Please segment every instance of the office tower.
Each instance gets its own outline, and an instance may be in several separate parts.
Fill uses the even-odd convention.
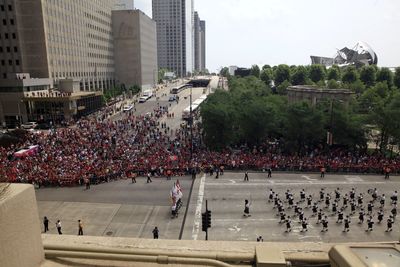
[[[44,0],[9,0],[0,2],[0,14],[2,27],[0,47],[1,54],[0,77],[5,78],[13,73],[29,73],[32,78],[50,78],[56,87],[59,81],[66,78],[79,80],[80,89],[86,91],[107,89],[114,86],[114,73],[113,44],[111,30],[111,11],[115,4],[114,0],[83,1],[79,0],[58,1]]]
[[[157,24],[157,38],[158,64],[159,68],[166,68],[171,71],[175,72],[176,75],[182,77],[193,72],[194,66],[194,51],[193,6],[193,0],[152,0],[152,6],[153,20],[155,20]]]
[[[200,19],[198,12],[194,12],[194,60],[195,64],[194,65],[194,69],[198,72],[204,71],[206,69],[205,64],[205,57],[206,59],[205,52],[205,21]]]
[[[133,10],[134,8],[134,0],[116,0],[116,4],[115,5],[114,10]]]
[[[140,10],[119,10],[117,11],[112,11],[112,19],[114,42],[114,52],[116,77],[117,83],[123,85],[128,88],[134,85],[138,85],[143,89],[151,88],[156,85],[158,73],[157,58],[157,50],[156,23]]]
[[[201,71],[205,71],[207,69],[206,66],[206,23],[204,20],[200,20],[200,56],[201,54],[200,63],[200,69]]]

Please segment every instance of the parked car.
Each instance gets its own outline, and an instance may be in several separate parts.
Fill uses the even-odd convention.
[[[26,130],[30,129],[34,129],[36,128],[38,124],[35,122],[28,122],[21,125],[22,130],[23,129],[27,129]]]
[[[145,97],[143,96],[139,98],[139,103],[143,103],[147,101],[148,97]]]
[[[125,112],[131,111],[133,109],[134,105],[130,104],[131,105],[124,105],[123,110]]]

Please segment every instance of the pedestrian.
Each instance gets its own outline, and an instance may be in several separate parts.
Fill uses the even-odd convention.
[[[317,224],[321,223],[323,218],[324,214],[322,210],[323,209],[320,209],[317,215]]]
[[[285,232],[290,232],[292,229],[291,224],[291,220],[289,215],[286,220],[286,228],[287,228]]]
[[[274,193],[272,189],[270,189],[269,193],[268,202],[270,203],[273,199]]]
[[[382,221],[384,216],[384,212],[381,208],[378,212],[378,216],[377,217],[379,225]]]
[[[370,201],[367,205],[367,211],[368,213],[366,214],[371,215],[372,214],[372,210],[374,206],[372,201]]]
[[[245,203],[244,212],[243,216],[248,217],[252,216],[250,214],[250,209],[249,211],[250,207],[250,204],[248,200],[246,198]]]
[[[90,188],[90,182],[89,178],[86,177],[85,180],[86,190],[89,190]]]
[[[324,195],[325,195],[324,188],[321,188],[320,193],[319,191],[320,198],[319,202],[323,202],[324,198],[325,198]]]
[[[78,220],[78,235],[83,235],[83,224],[81,220]]]
[[[151,177],[151,173],[149,171],[147,174],[147,183],[151,183],[152,181]]]
[[[325,217],[322,221],[323,228],[322,228],[321,232],[325,232],[328,231],[328,218],[326,215]]]
[[[152,234],[153,232],[153,239],[158,239],[159,237],[159,231],[157,227],[157,226],[153,229]]]
[[[135,173],[131,173],[131,175],[132,183],[136,183],[136,178],[137,174],[134,172]]]
[[[329,192],[325,198],[325,203],[326,207],[324,208],[328,209],[330,205],[330,200],[331,198]]]
[[[387,220],[387,228],[385,232],[393,231],[392,230],[392,228],[394,221],[392,217],[392,216],[391,214]]]
[[[247,170],[245,173],[244,180],[245,181],[249,181],[249,178]]]
[[[300,192],[300,202],[304,202],[306,197],[306,194],[304,189],[303,188]]]
[[[391,169],[388,167],[386,167],[385,169],[384,167],[385,179],[389,179],[389,177]]]
[[[351,222],[350,217],[348,214],[344,220],[344,228],[343,232],[349,232],[349,227]]]
[[[56,225],[57,230],[59,235],[62,235],[62,230],[61,232],[62,227],[61,222],[60,220],[57,220]]]
[[[379,207],[384,208],[385,202],[385,194],[382,194],[380,201],[380,205],[382,205]]]
[[[322,166],[320,170],[320,177],[323,178],[324,178],[325,172],[326,170],[324,166]]]
[[[368,228],[365,230],[366,232],[371,231],[373,231],[373,227],[374,223],[372,216],[370,216],[370,217],[367,221]]]
[[[359,224],[362,224],[364,221],[364,217],[365,213],[363,208],[362,207],[359,213]]]
[[[394,204],[391,210],[392,216],[394,221],[395,221],[397,214],[397,206],[395,205]]]
[[[307,197],[307,208],[310,208],[311,207],[313,198],[311,194]],[[317,204],[315,203],[314,203],[315,205]]]
[[[343,221],[343,209],[341,209],[338,213],[338,218],[336,222],[337,223],[342,223]]]
[[[282,223],[286,221],[286,215],[284,211],[280,212],[280,219],[279,223]]]
[[[263,242],[263,237],[262,236],[258,236],[257,238],[257,242]]]
[[[272,169],[270,166],[267,171],[268,173],[267,178],[271,178],[272,176]]]
[[[43,220],[44,228],[44,232],[45,234],[48,230],[49,232],[48,224],[49,226],[49,221],[47,217],[45,216]]]
[[[304,218],[301,223],[302,227],[301,233],[302,232],[308,231],[307,224],[308,226],[308,223],[307,218]]]

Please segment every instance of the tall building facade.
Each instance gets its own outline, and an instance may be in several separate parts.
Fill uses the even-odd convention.
[[[205,39],[205,21],[200,19],[198,12],[194,12],[194,67],[195,71],[200,72],[204,71],[206,69],[205,64],[206,66],[205,58],[206,60],[205,49],[206,44]]]
[[[91,1],[71,0],[65,1],[43,0],[0,0],[1,31],[0,52],[0,74],[3,79],[14,73],[29,73],[32,78],[50,78],[56,88],[59,81],[65,79],[79,80],[80,88],[83,91],[101,90],[110,88],[115,85],[114,72],[113,44],[111,28],[111,11],[115,5],[115,0],[101,0]]]
[[[175,72],[177,76],[182,77],[193,72],[194,68],[194,23],[193,0],[152,0],[152,6],[153,20],[155,20],[157,24],[157,38],[158,64],[159,68],[166,68],[171,71]]]
[[[206,23],[204,20],[200,20],[200,60],[200,70],[203,71],[207,70],[206,65]]]
[[[138,85],[143,89],[148,89],[154,87],[157,82],[158,71],[157,60],[157,44],[156,23],[140,10],[119,10],[112,12],[112,19],[114,42],[114,52],[116,77],[117,83],[123,85],[128,88],[134,85]]]

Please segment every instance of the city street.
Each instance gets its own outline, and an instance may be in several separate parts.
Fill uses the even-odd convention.
[[[273,173],[273,178],[267,179],[265,173],[249,173],[249,182],[243,182],[244,173],[227,172],[218,179],[205,175],[198,175],[195,181],[183,233],[182,239],[204,239],[205,233],[201,231],[201,214],[205,209],[205,203],[208,199],[208,207],[212,212],[212,226],[209,230],[209,240],[247,240],[254,241],[259,234],[267,241],[321,241],[325,242],[378,241],[389,241],[398,240],[400,232],[398,223],[394,224],[393,232],[386,233],[386,220],[390,210],[390,197],[394,190],[400,189],[400,177],[393,177],[387,182],[380,176],[348,175],[327,175],[322,181],[317,174]],[[170,219],[170,207],[169,192],[175,179],[168,181],[164,178],[154,178],[152,184],[146,184],[145,178],[139,178],[137,184],[131,184],[130,180],[124,180],[97,185],[86,191],[83,187],[67,188],[51,188],[36,190],[40,217],[48,216],[52,223],[49,233],[56,234],[54,224],[57,219],[62,220],[64,234],[77,234],[77,219],[83,219],[85,226],[85,235],[152,238],[151,230],[158,225],[161,239],[178,239],[180,232],[192,180],[188,177],[180,177],[184,195],[183,200],[184,204],[178,219]],[[369,188],[377,188],[379,194],[386,194],[385,216],[381,225],[377,224],[376,214],[378,206],[377,202],[373,212],[375,223],[373,232],[365,232],[367,224],[358,225],[358,210],[352,218],[349,233],[343,233],[343,224],[336,224],[337,216],[329,216],[329,232],[321,233],[322,226],[316,224],[316,217],[310,217],[311,210],[305,208],[305,215],[309,220],[309,231],[302,233],[298,218],[293,218],[293,232],[285,233],[285,224],[280,224],[272,203],[267,203],[267,193],[271,187],[284,199],[284,192],[289,188],[294,194],[294,198],[298,201],[300,190],[304,188],[307,195],[311,194],[317,200],[319,190],[324,187],[326,192],[333,192],[338,186],[342,194],[347,193],[354,187],[357,194],[364,193],[364,207],[371,197],[367,192]],[[243,217],[244,199],[250,200],[251,204],[250,210],[252,217]],[[327,216],[331,214],[329,210],[324,210]],[[287,210],[288,214],[293,215],[293,211]],[[345,215],[349,214],[347,209]]]

